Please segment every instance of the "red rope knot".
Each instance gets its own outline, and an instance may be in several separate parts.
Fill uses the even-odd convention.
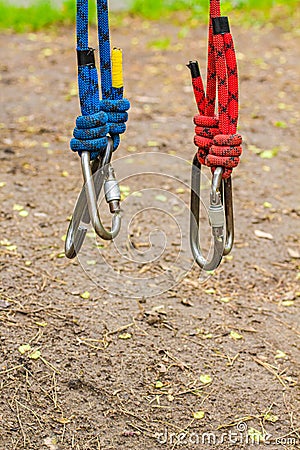
[[[220,134],[219,126],[219,122],[217,118],[207,116],[197,115],[194,117],[195,129],[194,143],[198,148],[197,158],[201,164],[211,167],[213,172],[218,165],[224,168],[223,174],[223,178],[227,178],[231,176],[232,170],[234,168],[239,164],[242,151],[242,137],[238,134]]]
[[[217,118],[197,114],[194,118],[194,122],[196,126],[195,131],[196,134],[194,138],[194,142],[198,149],[198,159],[201,164],[206,165],[206,160],[213,141],[215,135],[219,134],[218,122]]]

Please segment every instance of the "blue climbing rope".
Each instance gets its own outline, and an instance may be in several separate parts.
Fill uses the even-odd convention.
[[[76,124],[70,144],[71,149],[80,155],[84,151],[89,151],[91,160],[95,159],[99,154],[103,155],[107,147],[108,135],[112,138],[114,151],[118,148],[120,141],[120,134],[124,133],[126,129],[125,123],[128,119],[129,101],[123,97],[123,86],[113,87],[108,10],[108,0],[97,0],[98,37],[100,61],[101,101],[99,94],[98,72],[95,64],[94,49],[89,47],[88,30],[88,0],[77,0],[76,30],[77,36],[78,82],[79,97],[82,115],[76,118]]]

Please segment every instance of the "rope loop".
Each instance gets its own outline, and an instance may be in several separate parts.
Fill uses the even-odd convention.
[[[227,178],[231,176],[232,170],[234,168],[239,164],[240,160],[240,156],[242,153],[242,146],[241,148],[242,139],[241,135],[237,134],[231,135],[225,135],[219,134],[214,137],[207,156],[206,161],[206,165],[210,167],[215,167],[220,166],[224,167],[223,178]]]
[[[99,91],[98,74],[95,62],[94,51],[88,44],[88,0],[77,0],[77,14],[76,18],[77,40],[78,78],[79,96],[82,116],[77,117],[76,124],[70,144],[71,150],[80,154],[84,151],[91,152],[90,159],[92,160],[105,151],[109,135],[113,140],[113,150],[117,149],[120,142],[120,134],[125,133],[128,116],[127,112],[130,107],[130,102],[123,97],[122,56],[122,51],[115,47],[111,53],[108,13],[108,0],[97,0],[98,30],[98,37],[100,62],[101,100]]]
[[[238,118],[238,80],[237,65],[234,46],[227,17],[222,17],[220,11],[220,0],[210,0],[210,15],[208,45],[208,61],[206,91],[205,91],[198,63],[190,62],[194,93],[199,113],[194,117],[195,131],[194,142],[198,149],[197,157],[200,163],[211,167],[212,172],[219,166],[223,167],[223,178],[229,178],[233,168],[239,164],[242,151],[242,137],[236,133]]]

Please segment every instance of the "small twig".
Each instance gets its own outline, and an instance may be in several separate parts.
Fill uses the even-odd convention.
[[[48,277],[46,275],[42,274],[42,283],[40,287],[40,292],[43,292],[47,284]]]
[[[90,343],[83,339],[81,339],[77,337],[77,340],[79,344],[82,344],[87,346],[96,350],[104,351],[107,347],[109,345],[105,345],[103,341],[102,341],[104,345],[102,346],[104,347],[97,346]]]
[[[201,347],[202,348],[206,347],[205,346],[202,342],[199,342],[192,339],[186,336],[182,336],[182,339],[186,340]],[[206,359],[206,358],[201,357],[198,355],[197,354],[197,358]]]
[[[216,389],[212,389],[211,391],[207,393],[207,394],[202,400],[200,404],[201,407],[207,399],[208,398],[215,392],[218,390]]]
[[[133,413],[132,412],[122,408],[120,408],[119,411],[125,415],[128,415],[135,418],[136,419],[146,424],[148,424],[148,422],[140,416],[137,415]]]
[[[55,373],[60,374],[61,372],[57,369],[49,362],[44,358],[41,355],[39,359],[47,366],[55,372]]]
[[[32,344],[33,341],[37,339],[39,340],[42,336],[43,334],[43,330],[42,332],[40,328],[39,328],[36,334],[29,340],[28,339],[28,344]]]
[[[237,359],[240,355],[238,352],[233,358],[231,358],[227,355],[226,355],[228,359],[228,361],[227,365],[230,367],[232,367]]]
[[[19,412],[18,401],[15,400],[16,409],[17,417],[18,422],[20,427],[21,433],[23,437],[23,447],[26,448],[26,442],[27,440],[26,435],[24,431],[21,419]]]
[[[297,434],[295,435],[299,436],[298,433],[300,431],[300,427],[299,427],[295,429],[292,429],[289,433],[285,433],[287,434],[281,436],[277,439],[280,439],[278,440],[283,439],[293,434]]]
[[[300,332],[289,324],[282,320],[276,317],[275,316],[275,320],[281,324],[282,324],[288,328],[290,330],[296,334],[300,336]]]
[[[181,361],[176,357],[174,356],[169,352],[165,350],[163,350],[166,355],[167,356],[173,361],[175,362],[177,366],[184,370],[184,368],[192,372],[194,372],[194,370],[186,364]]]
[[[13,449],[11,450],[18,450],[20,448],[19,443],[21,439],[17,439],[15,443],[13,445]]]
[[[246,416],[244,417],[238,418],[234,420],[234,421],[227,424],[220,425],[217,427],[217,431],[218,430],[225,428],[233,427],[240,423],[245,422],[252,420],[259,417],[255,416]]]
[[[131,423],[128,423],[129,426],[137,430],[141,433],[142,433],[147,436],[152,438],[153,436],[154,435],[150,433],[148,429],[141,427],[143,426],[138,426]]]
[[[37,414],[31,409],[27,406],[23,404],[16,400],[14,401],[17,403],[23,408],[29,411],[36,419],[40,427],[42,428],[42,424]]]
[[[204,386],[200,386],[198,387],[197,387],[174,394],[175,397],[183,395],[190,394],[197,395],[198,390],[199,391],[202,391]]]
[[[64,422],[63,427],[63,429],[61,439],[61,443],[63,443],[64,438],[66,429],[66,425]]]
[[[258,364],[262,366],[275,376],[282,385],[284,387],[286,387],[286,385],[282,379],[278,374],[274,368],[274,367],[269,364],[262,361],[257,358],[253,357],[251,358]]]
[[[57,388],[56,375],[54,371],[53,374],[53,401],[55,409],[57,408]]]
[[[3,375],[15,370],[20,369],[18,368],[22,368],[25,366],[22,364],[20,365],[18,365],[6,370],[0,372],[0,375]]]
[[[286,396],[283,394],[284,403],[288,414],[290,418],[290,423],[292,431],[288,434],[296,434],[297,437],[300,438],[298,431],[300,431],[300,428],[296,429],[295,429],[293,421],[293,412],[289,410],[286,399]],[[285,437],[284,435],[283,437]]]
[[[118,328],[118,329],[110,331],[107,332],[107,336],[108,336],[119,333],[125,330],[130,327],[134,326],[134,322],[132,322],[128,324]]]
[[[172,409],[172,406],[170,406],[157,404],[155,405],[151,405],[151,408],[168,409]]]

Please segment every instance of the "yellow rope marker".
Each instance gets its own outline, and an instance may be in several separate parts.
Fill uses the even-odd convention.
[[[122,88],[123,86],[123,78],[122,57],[122,51],[120,48],[116,48],[114,47],[112,51],[111,61],[112,63],[112,86],[115,88]]]

